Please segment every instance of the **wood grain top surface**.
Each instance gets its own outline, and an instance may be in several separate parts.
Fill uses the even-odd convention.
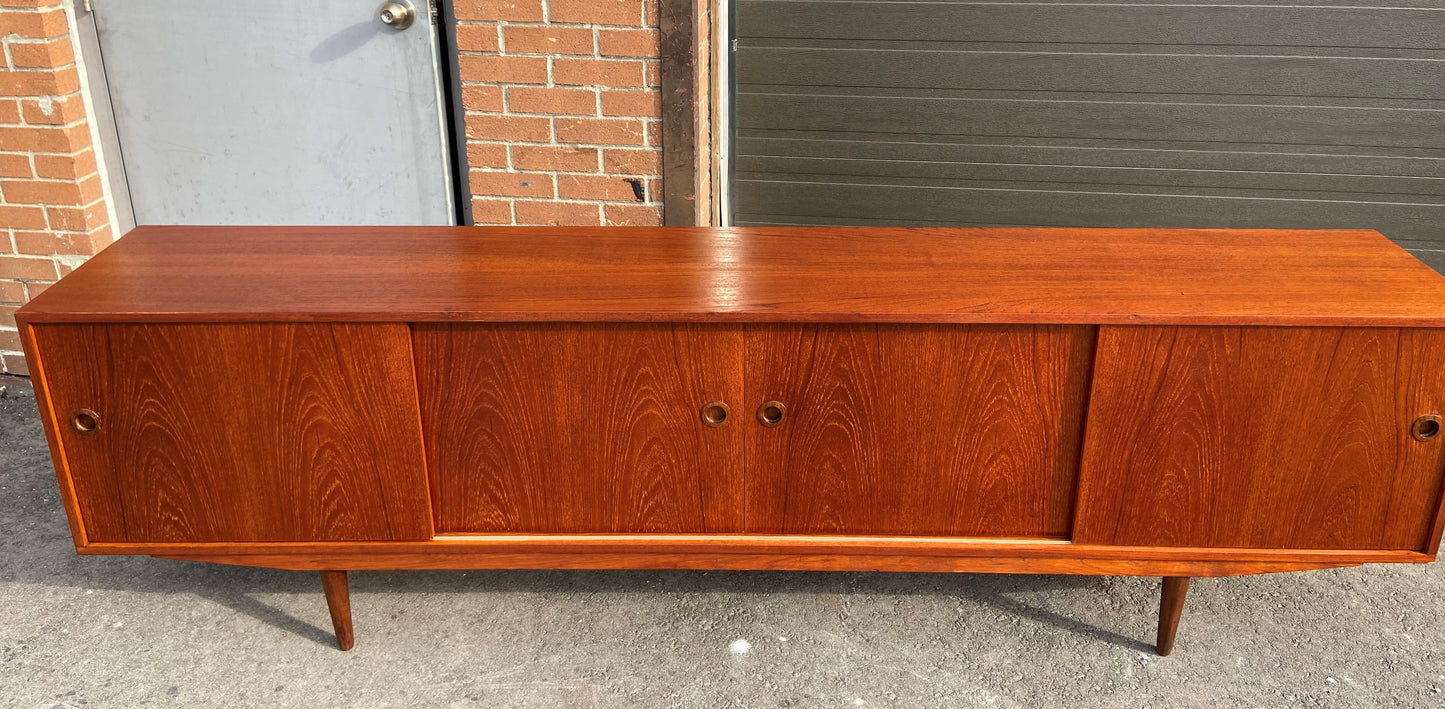
[[[1363,326],[1445,326],[1445,279],[1375,231],[1004,228],[878,228],[822,227],[707,228],[625,227],[138,227],[37,297],[18,315],[25,322],[100,321],[518,321],[837,322],[1338,325]]]

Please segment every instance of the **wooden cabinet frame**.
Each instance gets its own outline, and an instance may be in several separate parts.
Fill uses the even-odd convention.
[[[321,571],[342,646],[352,642],[345,570],[431,568],[648,568],[921,571],[1149,575],[1165,577],[1158,648],[1170,650],[1188,578],[1435,560],[1442,529],[1443,437],[1418,423],[1445,411],[1445,280],[1374,232],[979,229],[457,229],[145,227],[132,232],[16,314],[77,551]],[[702,420],[712,401],[729,409],[724,426]]]

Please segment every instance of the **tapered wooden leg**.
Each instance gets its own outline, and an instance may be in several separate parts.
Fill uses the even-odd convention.
[[[1176,634],[1190,581],[1190,577],[1164,577],[1159,615],[1156,649],[1160,656],[1168,656],[1172,652]]]
[[[321,571],[322,583],[328,607],[333,623],[337,643],[341,651],[350,650],[354,644],[354,640],[349,595],[347,571]]]

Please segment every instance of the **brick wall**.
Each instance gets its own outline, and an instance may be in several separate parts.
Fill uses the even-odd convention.
[[[67,18],[59,0],[0,0],[0,42],[4,66],[0,70],[0,355],[5,373],[26,374],[14,318],[14,310],[112,240],[106,209]]]
[[[654,225],[661,224],[661,139],[656,0],[457,0],[459,62],[466,119],[473,215],[476,224]]]

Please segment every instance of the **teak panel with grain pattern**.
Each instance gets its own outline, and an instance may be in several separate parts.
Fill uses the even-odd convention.
[[[1075,324],[1412,326],[1445,327],[1445,279],[1379,233],[1367,231],[1177,229],[792,227],[740,228],[642,227],[253,227],[141,226],[127,234],[26,305],[16,317],[28,322],[165,321],[591,322]]]
[[[403,325],[289,324],[111,324],[107,325],[36,325],[34,331],[65,460],[74,484],[85,531],[91,541],[161,542],[423,540],[432,532],[407,326]],[[93,433],[81,434],[71,424],[72,411],[89,408],[98,414],[99,426]]]
[[[770,533],[1060,537],[1068,535],[1094,329],[1068,326],[1006,326],[778,325],[749,327],[747,339],[747,414],[764,401],[776,400],[788,407],[782,424],[774,428],[751,425],[748,442],[748,531]]]
[[[427,460],[432,473],[437,529],[442,532],[740,532],[742,512],[742,443],[747,417],[742,414],[742,333],[738,327],[661,324],[540,324],[416,325],[414,333]],[[725,401],[732,409],[732,418],[720,427],[704,426],[699,411],[711,400]]]
[[[1073,539],[1078,543],[1215,547],[1425,550],[1441,496],[1442,436],[1419,442],[1409,432],[1420,415],[1445,411],[1445,331],[1409,329],[1131,327],[1103,327],[1100,331]]]

